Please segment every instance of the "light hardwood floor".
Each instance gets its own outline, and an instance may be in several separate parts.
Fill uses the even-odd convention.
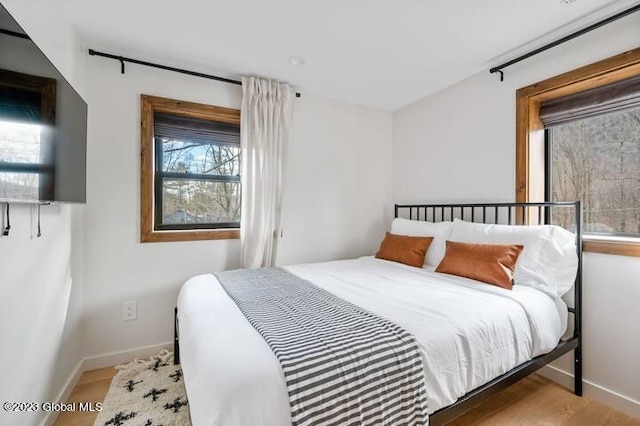
[[[457,419],[448,425],[455,426],[528,426],[555,425],[588,426],[609,425],[640,426],[640,420],[628,416],[588,397],[577,397],[570,391],[541,376],[534,374],[496,395],[464,416]],[[70,396],[68,402],[99,402],[103,401],[116,370],[110,367],[84,373]],[[55,426],[92,426],[97,416],[96,412],[68,412],[60,414]]]
[[[104,401],[112,379],[118,371],[112,367],[108,367],[96,370],[88,371],[83,374],[73,390],[67,402],[90,402],[94,403]],[[99,412],[79,411],[72,412],[61,412],[53,426],[92,426]]]
[[[476,426],[510,426],[514,425],[523,426],[559,425],[584,426],[614,425],[635,426],[640,426],[640,419],[633,418],[593,399],[586,397],[577,397],[572,392],[541,376],[534,374],[504,390],[463,416],[450,423],[451,426],[471,425]]]

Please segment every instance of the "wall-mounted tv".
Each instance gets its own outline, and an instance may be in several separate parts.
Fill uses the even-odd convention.
[[[0,202],[73,202],[84,203],[86,199],[86,158],[87,104],[0,3]]]

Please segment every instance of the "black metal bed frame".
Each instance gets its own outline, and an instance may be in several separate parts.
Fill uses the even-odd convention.
[[[464,414],[497,393],[572,350],[574,351],[574,393],[582,397],[582,343],[581,339],[582,309],[582,201],[569,202],[505,203],[465,204],[427,204],[395,205],[395,218],[400,217],[400,212],[406,212],[409,219],[421,220],[433,222],[449,220],[456,218],[468,220],[472,222],[518,225],[524,225],[549,223],[553,208],[574,208],[576,244],[578,259],[578,268],[574,288],[574,307],[567,310],[574,315],[574,329],[572,337],[561,341],[551,352],[541,355],[526,362],[464,395],[451,405],[443,408],[430,415],[429,422],[431,426],[443,425]],[[177,307],[174,310],[174,363],[179,365],[180,359]],[[506,213],[500,213],[506,209]]]
[[[436,222],[457,218],[474,222],[528,226],[526,225],[549,223],[554,208],[573,208],[575,225],[576,247],[579,263],[574,288],[574,307],[567,310],[574,315],[574,328],[572,337],[561,341],[552,351],[532,359],[464,395],[453,404],[437,411],[430,416],[430,425],[435,426],[443,425],[466,413],[492,396],[527,376],[542,367],[572,350],[574,351],[574,393],[582,397],[582,343],[581,339],[582,309],[582,201],[570,202],[504,203],[462,204],[419,204],[395,205],[395,218],[400,217],[400,213],[404,213],[409,219]]]
[[[180,349],[179,345],[178,322],[178,309],[176,306],[174,309],[174,334],[173,338],[174,356],[174,365],[176,365],[180,364]]]

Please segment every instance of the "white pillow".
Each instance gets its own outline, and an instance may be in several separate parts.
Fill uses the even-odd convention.
[[[395,218],[392,223],[390,232],[397,235],[414,236],[424,237],[422,236],[434,237],[425,257],[425,264],[432,266],[437,266],[444,256],[446,245],[446,240],[450,238],[453,222],[438,222],[434,223],[430,222],[404,219],[405,218]]]
[[[578,264],[574,234],[560,227],[551,225],[523,226],[498,225],[466,222],[455,218],[450,240],[458,242],[494,244],[522,244],[524,248],[516,264],[514,275],[514,284],[519,285],[524,285],[536,288],[548,294],[562,296],[572,288],[576,275]]]

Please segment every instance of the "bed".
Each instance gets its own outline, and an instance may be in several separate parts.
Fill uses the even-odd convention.
[[[517,285],[508,290],[462,277],[438,273],[428,263],[420,268],[371,257],[339,261],[289,266],[286,270],[345,300],[398,324],[415,337],[423,354],[429,412],[429,423],[433,425],[445,424],[506,387],[571,350],[575,351],[575,394],[581,395],[580,311],[581,301],[581,202],[565,203],[517,203],[426,205],[395,205],[395,218],[432,223],[458,221],[515,225],[560,222],[572,228],[577,262],[568,298],[535,286]],[[267,343],[255,330],[212,273],[191,278],[184,285],[179,295],[175,325],[176,360],[182,364],[193,425],[291,425],[289,400],[280,365]]]

